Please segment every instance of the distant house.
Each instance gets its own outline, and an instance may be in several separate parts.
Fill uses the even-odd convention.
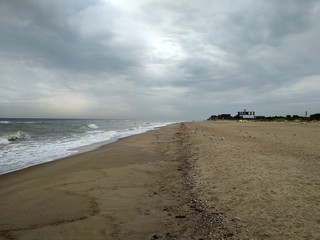
[[[255,111],[248,111],[245,109],[242,111],[238,112],[238,117],[244,119],[251,119],[255,118]]]

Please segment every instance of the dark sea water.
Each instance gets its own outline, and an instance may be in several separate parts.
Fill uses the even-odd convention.
[[[77,148],[97,143],[115,140],[124,137],[141,133],[163,126],[173,123],[173,122],[150,121],[140,120],[93,120],[71,119],[0,119],[0,174],[2,174],[46,162],[73,154],[78,152]]]

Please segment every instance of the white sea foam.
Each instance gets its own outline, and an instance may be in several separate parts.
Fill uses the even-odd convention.
[[[7,138],[3,137],[0,137],[0,145],[9,144],[10,142]]]
[[[87,124],[87,128],[88,127],[92,129],[99,129],[99,128],[96,124],[92,123],[91,124]]]

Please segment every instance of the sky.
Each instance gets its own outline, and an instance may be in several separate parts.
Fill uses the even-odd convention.
[[[255,111],[258,116],[291,115],[302,115],[320,112],[320,0],[188,0],[137,0],[133,1],[123,0],[0,0],[0,117],[75,118],[107,118],[180,120],[205,119],[212,115],[227,113],[235,115],[244,109]]]

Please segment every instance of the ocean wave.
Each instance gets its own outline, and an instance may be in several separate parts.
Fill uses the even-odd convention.
[[[21,122],[17,122],[17,123],[30,124],[40,124],[45,122],[43,122],[29,121],[25,121]]]
[[[91,134],[103,133],[106,131],[98,130],[89,130],[91,131],[86,131],[86,133]]]
[[[10,143],[10,141],[6,138],[0,137],[0,145],[5,145]]]
[[[89,128],[94,129],[99,129],[99,128],[96,124],[92,123],[85,125]]]
[[[27,133],[22,131],[17,131],[17,132],[5,135],[0,136],[0,144],[7,144],[11,142],[13,142],[24,139],[29,139],[30,137],[31,136]]]
[[[2,120],[1,119],[0,124],[37,124],[42,123],[44,122],[34,121],[19,121],[15,120],[15,121]]]

